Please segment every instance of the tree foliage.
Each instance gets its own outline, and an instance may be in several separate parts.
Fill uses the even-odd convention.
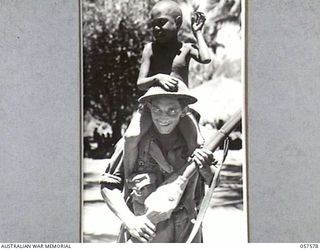
[[[111,124],[113,129],[113,137],[117,140],[120,136],[121,125],[127,122],[131,114],[137,106],[137,97],[140,93],[136,86],[140,63],[139,62],[144,43],[150,39],[150,35],[146,26],[146,22],[148,14],[152,1],[142,0],[93,1],[85,0],[83,3],[83,32],[84,80],[84,112],[88,112],[97,118]]]

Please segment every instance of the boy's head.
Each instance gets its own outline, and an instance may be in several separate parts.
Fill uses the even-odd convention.
[[[153,34],[156,41],[161,43],[170,41],[177,36],[178,31],[181,26],[182,22],[182,12],[179,6],[176,2],[169,0],[164,0],[159,2],[152,8],[151,13],[151,19],[149,24],[153,30]]]

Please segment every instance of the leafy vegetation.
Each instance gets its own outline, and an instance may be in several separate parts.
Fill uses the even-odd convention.
[[[137,105],[136,99],[140,93],[136,86],[136,82],[140,65],[139,60],[144,43],[150,39],[150,35],[146,26],[146,22],[147,14],[150,8],[150,1],[130,0],[121,0],[119,1],[83,1],[83,31],[84,79],[84,113],[88,112],[94,117],[107,122],[112,125],[113,133],[113,137],[116,141],[120,136],[121,125],[127,122]]]

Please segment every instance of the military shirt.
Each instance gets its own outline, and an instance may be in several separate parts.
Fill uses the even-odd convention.
[[[124,171],[123,162],[124,152],[123,154],[124,142],[122,138],[116,146],[116,150],[108,164],[105,175],[108,177],[101,186],[111,189],[116,188],[124,191],[124,198],[127,202],[128,207],[132,210],[135,215],[141,215],[145,213],[144,201],[148,196],[152,192],[164,182],[170,175],[161,169],[157,163],[150,155],[150,148],[153,143],[159,146],[164,157],[173,168],[173,172],[177,172],[183,168],[187,163],[191,153],[183,137],[177,129],[175,136],[169,137],[165,144],[161,143],[159,136],[155,129],[151,127],[141,140],[138,147],[138,157],[135,166],[131,172]],[[183,195],[179,204],[167,221],[161,222],[157,225],[156,237],[153,242],[185,242],[192,229],[192,220],[196,218],[198,205],[203,197],[204,187],[203,182],[203,178],[199,178],[199,174],[197,171],[189,180]],[[122,229],[120,235],[120,242],[127,241],[129,237],[125,237],[126,230]],[[207,171],[199,171],[201,175],[208,179],[212,178],[212,173]],[[195,242],[201,242],[201,231],[195,239]]]

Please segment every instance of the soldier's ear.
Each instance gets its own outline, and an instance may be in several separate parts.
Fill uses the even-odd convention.
[[[150,102],[148,100],[145,104],[145,106],[149,109],[151,109],[152,106]]]
[[[180,28],[182,24],[182,16],[177,16],[175,20],[176,22],[177,27]]]
[[[181,114],[181,117],[183,117],[187,115],[189,109],[187,108],[189,107],[184,107]]]

